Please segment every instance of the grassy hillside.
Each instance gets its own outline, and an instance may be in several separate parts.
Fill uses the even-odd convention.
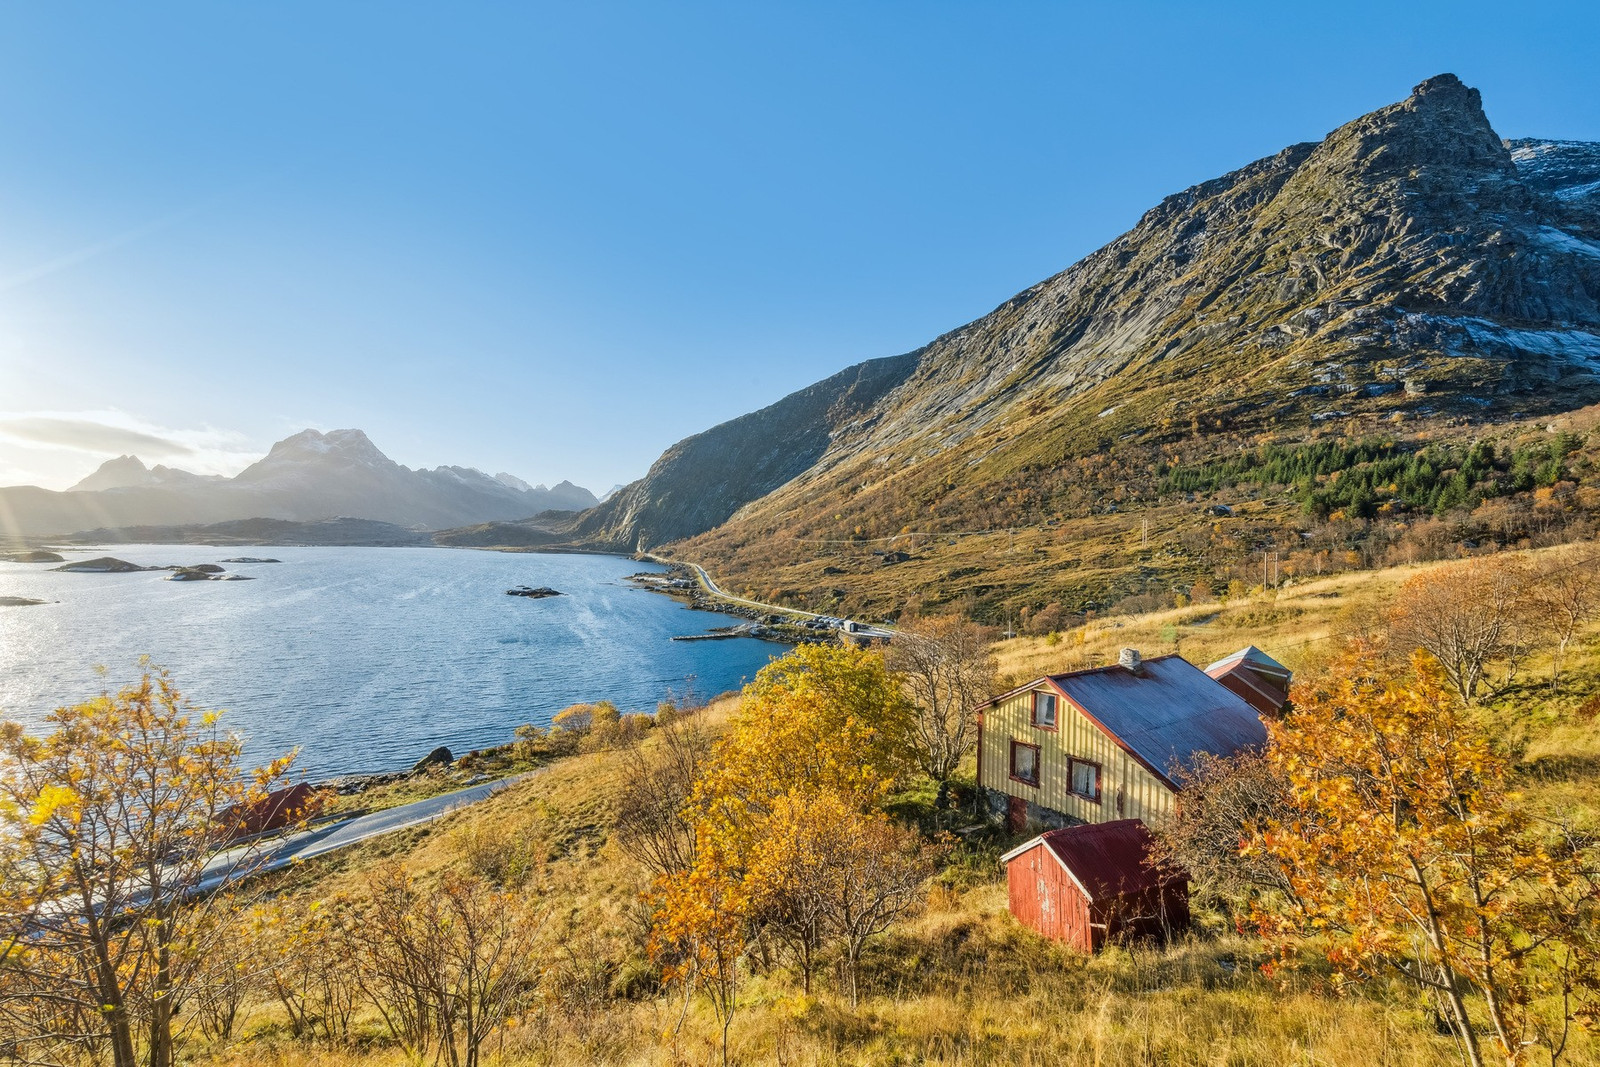
[[[1084,443],[1078,459],[1046,459],[1002,470],[1000,458],[969,464],[954,455],[946,475],[931,482],[888,471],[863,484],[843,474],[822,488],[827,506],[766,508],[660,552],[705,564],[724,588],[754,597],[837,614],[894,618],[911,600],[926,608],[954,607],[1021,631],[1047,632],[1082,622],[1087,613],[1142,611],[1188,594],[1197,583],[1218,592],[1237,579],[1250,587],[1263,583],[1263,563],[1275,582],[1594,537],[1600,523],[1600,406],[1554,419],[1415,427],[1372,419],[1336,432],[1238,434],[1165,440],[1154,429],[1126,439]]]
[[[924,908],[874,941],[864,961],[864,997],[857,1009],[825,979],[809,997],[781,964],[760,971],[746,985],[730,1033],[735,1063],[785,1064],[1308,1063],[1342,1065],[1457,1063],[1456,1047],[1437,1028],[1430,1003],[1411,989],[1382,981],[1338,991],[1320,963],[1270,977],[1258,968],[1267,958],[1261,943],[1203,914],[1198,930],[1170,947],[1125,946],[1088,959],[1041,940],[1009,918],[999,854],[1014,842],[991,831],[970,836],[929,889]],[[625,751],[609,749],[562,758],[502,795],[450,817],[305,866],[280,887],[290,897],[326,900],[341,892],[358,893],[375,865],[396,861],[427,882],[459,869],[495,879],[538,901],[544,917],[539,1004],[492,1051],[503,1064],[698,1064],[718,1061],[718,1024],[707,1004],[659,992],[646,951],[647,921],[637,899],[648,878],[612,839],[612,804],[632,764]],[[1404,581],[1428,569],[1426,565],[1336,575],[1217,603],[1104,619],[1056,635],[1005,640],[996,647],[1004,682],[1109,661],[1126,645],[1154,654],[1175,649],[1201,664],[1250,642],[1259,645],[1302,674],[1314,673],[1346,636],[1372,626]],[[1600,692],[1600,634],[1590,632],[1570,659],[1561,689],[1547,689],[1544,663],[1530,663],[1523,684],[1482,709],[1515,759],[1521,783],[1534,807],[1575,818],[1589,832],[1600,832],[1600,734],[1594,695]],[[333,1048],[290,1039],[280,1007],[260,1002],[246,1016],[238,1038],[226,1049],[189,1048],[197,1063],[380,1066],[409,1062],[387,1042],[379,1018],[360,1016],[350,1045]],[[725,730],[738,698],[725,696],[698,715],[713,734]],[[1564,1063],[1600,1064],[1600,1045],[1580,1034]],[[923,813],[931,791],[915,788],[898,798],[895,811]]]

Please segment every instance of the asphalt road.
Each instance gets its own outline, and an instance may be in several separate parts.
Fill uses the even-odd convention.
[[[279,840],[268,840],[220,852],[208,862],[194,893],[208,892],[230,882],[253,875],[282,869],[297,861],[303,861],[389,833],[432,821],[450,812],[480,801],[526,777],[521,775],[483,783],[438,796],[304,830]]]
[[[701,566],[695,563],[686,563],[696,574],[701,584],[708,592],[721,599],[770,613],[797,615],[815,619],[829,617],[817,613],[755,601],[733,595],[721,589]],[[857,636],[889,639],[894,636],[894,631],[884,626],[858,623],[858,629],[853,633]]]

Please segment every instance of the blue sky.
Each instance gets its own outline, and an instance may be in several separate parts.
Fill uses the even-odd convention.
[[[1451,70],[1479,89],[1501,135],[1600,140],[1600,4],[636,4],[173,3],[0,5],[0,482],[64,487],[114,453],[229,474],[294,430],[360,426],[394,459],[415,467],[457,462],[549,483],[566,477],[600,491],[640,475],[666,445],[863,359],[906,351],[981,314],[1116,236],[1161,198],[1403,97],[1422,78]]]

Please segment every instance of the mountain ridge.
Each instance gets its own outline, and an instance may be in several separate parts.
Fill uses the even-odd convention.
[[[192,527],[254,519],[312,523],[336,519],[364,520],[417,530],[436,530],[487,521],[525,518],[550,510],[569,511],[596,506],[598,499],[587,490],[564,481],[552,489],[513,484],[470,467],[450,466],[412,470],[388,458],[359,428],[323,432],[309,428],[273,444],[267,455],[232,478],[199,475],[158,465],[149,469],[133,455],[112,459],[67,491],[55,492],[29,486],[0,488],[0,532],[15,537],[63,536],[91,530]]]
[[[1296,144],[1165,198],[1111,243],[900,359],[894,379],[845,406],[785,464],[761,463],[792,436],[791,414],[809,409],[804,391],[671,446],[646,476],[575,522],[535,523],[529,536],[633,550],[664,545],[757,589],[816,586],[827,546],[890,540],[903,534],[996,529],[1005,517],[993,502],[1014,498],[1030,521],[1090,513],[1095,493],[1122,493],[1113,467],[1139,473],[1132,502],[1149,495],[1165,453],[1200,452],[1270,434],[1306,440],[1363,433],[1454,433],[1467,424],[1567,411],[1600,400],[1600,145],[1499,138],[1476,91],[1449,73],[1422,81],[1407,98],[1343,124],[1319,141]]]

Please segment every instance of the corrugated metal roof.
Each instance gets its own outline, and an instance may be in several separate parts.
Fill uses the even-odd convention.
[[[1118,895],[1139,893],[1155,888],[1180,876],[1173,871],[1152,865],[1148,859],[1153,840],[1144,823],[1136,818],[1049,831],[1008,855],[1007,861],[1037,844],[1046,847],[1060,862],[1091,901],[1101,901]]]
[[[1052,676],[1050,681],[1151,768],[1171,779],[1175,769],[1189,770],[1200,753],[1228,756],[1246,748],[1263,745],[1268,735],[1255,709],[1246,701],[1177,654],[1145,659],[1137,673],[1119,665]]]
[[[1287,679],[1291,676],[1290,670],[1255,646],[1251,645],[1211,664],[1205,668],[1206,673],[1214,676],[1217,671],[1241,664],[1253,667],[1268,674],[1279,675]]]

